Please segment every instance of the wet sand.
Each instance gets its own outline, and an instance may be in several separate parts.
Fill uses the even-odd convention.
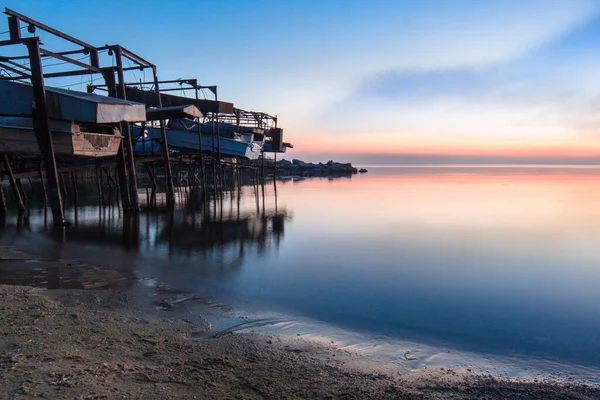
[[[231,335],[195,340],[189,338],[204,328],[183,321],[155,318],[135,306],[127,294],[111,291],[60,290],[49,291],[17,286],[0,286],[0,399],[56,398],[79,399],[259,399],[334,398],[357,399],[401,399],[440,398],[473,399],[480,398],[519,399],[524,398],[547,399],[600,399],[600,389],[584,386],[506,381],[487,376],[459,376],[448,370],[423,371],[420,375],[402,376],[389,371],[379,371],[364,367],[359,355],[299,339],[287,339],[247,334]]]
[[[250,334],[220,334],[215,337],[192,339],[208,328],[179,318],[171,319],[160,317],[143,294],[113,290],[86,290],[70,289],[48,290],[22,286],[0,285],[0,399],[60,398],[79,399],[300,399],[308,398],[383,399],[600,399],[600,389],[582,384],[561,384],[554,382],[511,381],[474,373],[462,375],[447,369],[427,369],[408,374],[388,368],[377,368],[374,363],[357,354],[299,338],[289,338]],[[0,251],[0,263],[11,263],[13,268],[30,261],[31,256],[4,246]],[[36,260],[41,264],[48,262],[68,262]]]

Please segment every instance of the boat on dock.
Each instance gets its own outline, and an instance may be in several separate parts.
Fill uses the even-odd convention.
[[[244,136],[227,137],[219,136],[218,138],[209,133],[199,132],[193,121],[177,122],[182,120],[169,120],[169,126],[166,130],[169,149],[178,151],[183,153],[198,152],[202,147],[202,151],[227,157],[238,158],[243,158],[253,160],[258,158],[262,152],[262,148],[259,144],[247,141]],[[134,137],[139,137],[134,148],[137,154],[162,154],[161,133],[161,129],[156,127],[148,127],[144,128],[135,126],[134,128]],[[181,125],[179,129],[172,128],[178,124]],[[189,131],[185,129],[187,123],[190,127]]]
[[[292,148],[294,147],[291,143],[283,142],[283,129],[279,128],[270,128],[265,134],[265,141],[263,147],[263,152],[266,153],[270,152],[275,153],[286,153],[287,148]]]
[[[215,116],[223,114],[233,114],[235,110],[232,103],[214,100],[196,99],[168,94],[160,93],[160,102],[155,92],[127,86],[125,90],[127,98],[144,103],[147,108],[148,116],[158,107],[174,109],[178,107],[193,107],[201,114],[188,116],[163,114],[163,120],[167,120],[166,133],[169,150],[184,153],[203,151],[215,155],[219,154],[223,157],[240,158],[253,160],[258,158],[261,154],[265,136],[263,129],[244,126],[237,126],[233,124],[214,121]],[[161,129],[155,125],[149,126],[137,125],[133,127],[133,136],[136,142],[134,151],[138,154],[162,154],[163,150]],[[202,122],[202,118],[210,115],[213,120]],[[148,117],[147,120],[156,119]]]
[[[122,138],[119,128],[115,126],[91,126],[69,121],[61,121],[51,120],[50,125],[52,136],[52,141],[55,154],[61,156],[103,157],[116,155]],[[41,154],[34,130],[32,119],[23,117],[0,117],[0,153],[19,155],[37,155]]]
[[[146,111],[143,104],[109,97],[58,88],[46,87],[46,96],[54,154],[64,156],[101,157],[116,155],[123,137],[120,130],[120,122],[145,121]],[[32,115],[33,87],[28,84],[6,81],[0,81],[0,90],[4,95],[0,97],[0,153],[19,155],[41,155],[35,132]]]

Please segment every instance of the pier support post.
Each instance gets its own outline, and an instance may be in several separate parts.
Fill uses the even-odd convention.
[[[273,164],[274,176],[273,181],[274,179],[274,188],[275,196],[277,193],[277,153],[274,153],[274,159]]]
[[[0,213],[4,213],[7,211],[6,198],[2,184],[3,180],[0,176]]]
[[[77,182],[76,171],[71,171],[71,179],[73,188],[74,196],[74,202],[75,212],[77,212],[78,194],[78,186]]]
[[[130,193],[130,204],[129,211],[140,211],[139,198],[137,188],[137,178],[134,152],[130,127],[128,122],[121,122],[121,131],[125,138],[125,145],[127,149],[127,157],[129,181],[128,189]],[[118,82],[117,91],[117,96],[122,99],[126,99],[125,90],[125,84],[123,71],[121,46],[116,46],[115,53],[115,57],[117,69]]]
[[[50,128],[46,102],[45,90],[40,53],[39,41],[27,41],[28,52],[30,61],[31,79],[34,95],[34,104],[32,108],[33,126],[38,144],[43,157],[46,173],[49,197],[55,226],[66,226],[70,224],[65,220],[61,195],[59,189],[57,168]]]
[[[166,131],[165,120],[160,120],[161,136],[163,144],[163,152],[165,168],[165,173],[167,192],[167,202],[171,205],[175,205],[175,192],[174,188],[171,164],[167,137]],[[153,76],[155,89],[158,99],[158,106],[162,108],[162,102],[158,78],[155,65],[152,68],[153,72]]]
[[[95,171],[95,175],[97,186],[97,191],[99,203],[99,205],[101,208],[104,204],[103,192],[102,187],[101,177],[99,171],[100,167],[97,163]]]
[[[41,162],[40,161],[39,168],[39,173],[42,190],[44,198],[44,206],[47,207],[48,203],[48,197],[47,193],[45,180],[44,176]]]
[[[123,140],[120,143],[116,158],[117,158],[117,166],[119,185],[119,190],[121,197],[122,208],[125,210],[129,209],[131,205],[126,163],[124,151]],[[116,83],[113,68],[105,68],[102,73],[108,90],[108,96],[117,98]],[[122,131],[122,126],[121,128],[121,133],[124,137],[126,133]],[[101,194],[101,204],[105,203]]]
[[[8,178],[12,191],[18,206],[20,213],[26,209],[22,199],[21,194],[11,168],[10,163],[6,154],[2,155],[3,166]]]
[[[16,180],[16,185],[21,194],[21,198],[22,198],[25,205],[29,204],[28,203],[28,197],[24,189],[20,178]]]

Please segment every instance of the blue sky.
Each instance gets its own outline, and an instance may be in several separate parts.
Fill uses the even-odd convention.
[[[375,164],[379,153],[396,162],[423,157],[483,156],[533,160],[538,157],[555,157],[557,161],[599,156],[600,100],[600,2],[592,0],[479,1],[475,0],[371,1],[338,0],[308,1],[185,1],[173,2],[143,1],[65,1],[5,0],[5,5],[93,44],[119,43],[157,64],[161,79],[196,77],[204,84],[218,84],[220,97],[235,103],[237,107],[277,113],[289,139],[297,145],[291,156],[315,159],[327,157],[358,159]]]

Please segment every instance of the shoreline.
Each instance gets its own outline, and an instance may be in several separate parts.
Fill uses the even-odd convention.
[[[288,338],[275,335],[227,333],[196,339],[191,339],[207,328],[181,319],[164,318],[151,311],[151,305],[128,293],[114,290],[38,289],[29,287],[0,285],[0,398],[15,399],[39,398],[134,399],[305,398],[384,399],[473,399],[477,398],[588,399],[600,397],[600,388],[592,385],[505,379],[486,374],[472,373],[464,375],[451,369],[425,368],[418,373],[406,373],[386,367],[379,368],[359,354],[302,338]]]
[[[374,358],[321,341],[266,333],[210,332],[210,322],[198,314],[193,321],[178,313],[168,314],[161,312],[144,291],[98,289],[92,282],[89,289],[41,289],[24,286],[0,285],[0,398],[15,399],[41,398],[130,399],[310,398],[381,399],[471,399],[480,398],[587,399],[600,398],[600,387],[590,384],[549,379],[510,379],[474,369],[423,367],[415,371],[379,362]],[[0,246],[0,262],[15,268],[24,263],[78,265],[75,260],[48,260],[23,250],[27,246]]]
[[[120,399],[243,398],[291,398],[401,399],[440,398],[472,399],[484,396],[488,398],[598,398],[600,389],[587,385],[563,384],[500,379],[489,375],[473,374],[465,377],[451,370],[426,370],[419,374],[401,375],[392,371],[377,371],[366,368],[360,355],[330,346],[315,344],[301,338],[294,339],[254,334],[233,334],[190,340],[191,336],[204,328],[182,321],[153,316],[141,309],[127,293],[108,290],[44,290],[19,286],[0,286],[0,368],[2,372],[0,397],[19,399],[43,397],[48,398]]]

